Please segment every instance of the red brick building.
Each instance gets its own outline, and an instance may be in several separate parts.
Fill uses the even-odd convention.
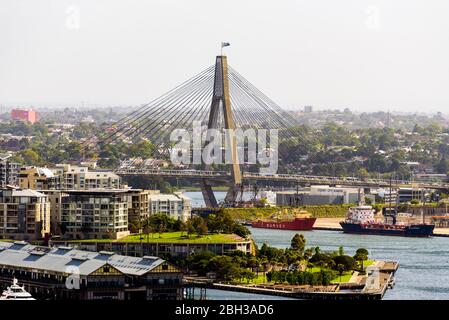
[[[19,120],[26,121],[31,123],[35,123],[39,120],[39,116],[37,112],[33,110],[29,109],[28,110],[18,109],[12,109],[11,112],[11,119],[14,120]]]

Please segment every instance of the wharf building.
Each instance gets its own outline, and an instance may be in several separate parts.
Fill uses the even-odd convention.
[[[194,243],[178,241],[174,242],[148,242],[149,235],[142,235],[141,241],[127,241],[124,239],[115,241],[95,240],[84,241],[82,240],[51,240],[51,245],[64,246],[73,246],[84,250],[93,251],[109,251],[128,256],[134,256],[139,257],[147,255],[164,256],[170,256],[176,258],[185,258],[190,255],[199,252],[209,251],[218,255],[222,255],[234,252],[242,252],[245,254],[254,254],[255,250],[252,240],[246,239],[236,236],[232,241],[228,241],[209,243]]]
[[[50,233],[50,202],[45,194],[33,190],[11,189],[0,190],[0,237],[9,239],[30,240],[38,240],[48,237]]]
[[[183,279],[182,272],[177,268],[163,259],[152,256],[136,257],[117,255],[110,251],[92,252],[80,250],[70,247],[49,247],[35,246],[21,241],[17,242],[0,242],[0,285],[4,287],[10,285],[14,277],[37,299],[108,300],[181,300],[183,296]]]

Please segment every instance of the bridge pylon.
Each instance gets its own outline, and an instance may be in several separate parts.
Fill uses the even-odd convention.
[[[231,107],[231,102],[229,88],[228,68],[227,57],[221,55],[216,57],[214,83],[212,99],[208,122],[208,129],[217,129],[220,111],[222,111],[224,122],[224,129],[231,129],[226,131],[227,136],[226,139],[231,155],[232,162],[231,165],[231,178],[230,185],[225,198],[225,203],[232,204],[236,201],[242,180],[242,175],[238,159],[236,137],[233,133],[236,127]],[[210,180],[204,179],[202,182],[202,193],[207,207],[218,207],[218,203],[212,190],[212,184]],[[203,159],[202,170],[210,170],[210,165],[206,164]],[[211,136],[206,136],[205,145],[211,141]]]

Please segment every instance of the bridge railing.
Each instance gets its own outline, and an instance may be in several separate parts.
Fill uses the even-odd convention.
[[[289,174],[262,174],[254,172],[243,172],[243,179],[255,179],[259,180],[303,182],[313,184],[337,184],[359,186],[372,186],[387,187],[390,185],[390,181],[368,178],[364,179],[355,177],[341,177],[321,176],[311,175]],[[143,168],[120,168],[114,172],[123,175],[150,175],[178,177],[197,177],[201,178],[216,177],[229,178],[231,173],[224,171],[189,170],[171,169]],[[410,181],[402,180],[395,180],[392,186],[409,187],[416,187],[434,189],[449,189],[449,185],[440,183],[427,183],[417,182],[411,183]]]

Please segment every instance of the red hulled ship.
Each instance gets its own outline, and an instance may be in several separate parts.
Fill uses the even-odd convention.
[[[251,223],[252,227],[257,228],[277,229],[284,230],[312,230],[315,222],[317,218],[310,217],[310,215],[304,214],[300,214],[292,219],[280,219],[258,220]]]

